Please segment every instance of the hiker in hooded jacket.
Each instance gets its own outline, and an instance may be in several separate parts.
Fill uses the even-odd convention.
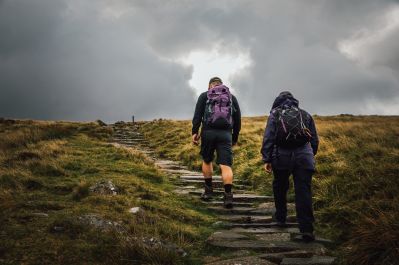
[[[222,174],[222,178],[224,186],[224,207],[229,208],[233,207],[233,195],[232,191],[233,179],[233,173],[232,169],[233,159],[232,145],[236,145],[241,127],[241,115],[239,105],[236,97],[232,95],[228,87],[223,84],[222,80],[218,77],[212,77],[209,82],[208,91],[201,94],[198,99],[192,123],[192,140],[195,145],[198,145],[201,138],[201,149],[200,153],[203,160],[202,167],[202,171],[204,178],[204,191],[201,196],[201,199],[206,200],[212,199],[213,194],[212,179],[214,154],[216,150],[217,156],[216,163],[220,166]],[[201,126],[201,134],[199,131]]]
[[[299,108],[299,103],[290,92],[285,91],[280,93],[274,102],[266,125],[261,152],[266,172],[273,172],[274,177],[273,182],[273,189],[276,211],[274,216],[278,226],[283,227],[286,225],[287,210],[287,192],[289,188],[289,178],[292,173],[293,177],[295,191],[295,203],[297,220],[301,234],[302,240],[309,242],[315,239],[313,229],[314,218],[312,204],[311,182],[315,169],[315,161],[314,157],[317,153],[319,142],[314,120],[310,114]]]

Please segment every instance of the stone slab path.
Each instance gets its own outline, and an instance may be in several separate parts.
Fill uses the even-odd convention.
[[[305,243],[300,240],[295,215],[295,208],[293,204],[288,204],[288,210],[289,214],[286,227],[282,228],[277,227],[272,217],[274,210],[273,197],[256,194],[243,181],[234,180],[234,206],[231,210],[223,208],[222,194],[223,193],[221,176],[213,176],[215,195],[214,201],[203,202],[204,207],[218,215],[219,221],[214,224],[218,229],[207,240],[207,244],[213,248],[218,248],[221,255],[204,257],[205,264],[214,265],[278,264],[283,265],[328,265],[334,263],[335,258],[326,255],[328,248],[333,242],[318,237],[313,243]],[[139,150],[149,156],[160,169],[174,177],[176,186],[175,192],[181,196],[192,196],[198,199],[203,190],[203,178],[201,172],[195,172],[180,164],[179,162],[157,158],[148,141],[140,134],[137,124],[118,122],[112,125],[114,132],[112,141],[122,146]]]

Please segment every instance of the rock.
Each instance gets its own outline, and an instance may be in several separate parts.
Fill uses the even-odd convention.
[[[321,245],[316,243],[300,243],[288,241],[286,242],[273,242],[257,240],[228,240],[230,241],[222,240],[209,240],[208,243],[213,246],[228,249],[245,249],[257,251],[272,252],[286,252],[298,250],[304,250],[311,251],[316,254],[322,254],[325,252],[325,248]]]
[[[234,207],[230,209],[225,208],[221,206],[216,206],[212,207],[208,207],[209,210],[222,214],[226,214],[245,215],[269,215],[274,213],[274,208],[272,209],[258,209],[250,207]],[[233,200],[234,202],[234,197]]]
[[[108,181],[104,180],[103,180],[90,187],[89,190],[92,192],[104,195],[117,195],[119,191],[119,190],[109,179]]]
[[[237,227],[246,228],[268,228],[277,227],[277,224],[274,222],[270,223],[226,223],[226,227],[230,227],[233,228]],[[293,227],[297,227],[298,225],[298,223],[293,223],[287,222],[286,225],[287,228]]]
[[[58,226],[54,226],[52,229],[53,232],[63,232],[64,231],[64,227]]]
[[[274,202],[266,202],[259,204],[258,208],[261,209],[274,209],[275,207],[275,206]],[[295,204],[291,203],[287,203],[287,210],[290,211],[294,211],[295,209]]]
[[[126,123],[123,121],[117,121],[117,123],[116,121],[114,125],[117,126],[124,126]]]
[[[223,227],[225,224],[225,222],[221,221],[216,221],[216,222],[212,224],[212,227],[216,228],[219,227]]]
[[[330,240],[322,238],[316,237],[314,242],[317,243],[324,244],[322,245],[329,246],[334,246],[334,242]],[[292,241],[297,242],[303,242],[302,236],[298,233],[298,234],[293,236]]]
[[[172,191],[175,193],[181,195],[186,195],[190,194],[190,189],[176,189]]]
[[[251,202],[259,202],[272,201],[274,200],[273,196],[266,196],[251,194],[234,194],[234,198],[233,199],[234,201]]]
[[[41,212],[37,213],[32,213],[33,216],[41,217],[45,217],[45,218],[49,217],[49,215],[45,213],[39,213]]]
[[[170,174],[178,174],[176,175],[188,174],[192,175],[197,174],[197,172],[189,171],[191,170],[179,169],[164,169],[164,171]]]
[[[220,206],[224,205],[224,202],[221,200],[213,200],[211,201],[202,201],[206,204],[207,204],[214,206]],[[253,203],[249,202],[234,202],[234,206],[247,207],[252,207],[253,205]],[[236,216],[221,216],[223,220],[230,220],[226,217],[237,217],[242,218],[247,216],[238,215],[234,215]],[[227,219],[224,219],[225,218]]]
[[[270,233],[268,234],[257,234],[255,235],[258,240],[262,240],[270,242],[274,241],[281,242],[286,241],[290,241],[291,235],[290,237],[290,233]]]
[[[125,230],[120,223],[108,220],[101,217],[95,214],[88,214],[78,217],[78,220],[83,224],[92,226],[92,227],[102,231],[111,231],[124,232]]]
[[[255,256],[250,256],[246,257],[239,257],[231,259],[223,260],[210,263],[206,263],[206,265],[275,265],[275,264],[263,259],[261,259]]]
[[[284,258],[280,264],[281,265],[329,265],[334,263],[335,259],[334,257],[324,256],[312,256],[314,257],[306,258]]]
[[[194,172],[196,173],[192,175],[188,174],[190,175],[182,175],[181,174],[180,179],[185,180],[202,180],[203,182],[204,178],[201,172]],[[221,176],[213,176],[212,179],[215,180],[221,180]]]
[[[219,218],[225,221],[236,223],[269,223],[273,222],[273,218],[270,216],[263,216],[245,215],[224,215]],[[240,203],[239,202],[234,204],[236,207],[236,205]]]
[[[135,214],[139,212],[140,211],[142,211],[140,207],[133,207],[129,209],[129,212],[133,214]]]
[[[16,120],[10,119],[4,119],[0,122],[6,125],[12,125],[16,123]]]
[[[177,183],[175,184],[180,185],[184,185],[188,184],[195,185],[198,187],[203,187],[204,185],[204,180],[202,179],[195,180],[189,179],[179,179],[181,180]],[[213,181],[213,188],[223,188],[224,186],[222,180],[216,180],[218,179],[214,180]],[[245,186],[240,184],[234,183],[234,189],[244,189],[245,187]]]
[[[187,167],[185,166],[183,166],[178,163],[174,161],[166,160],[156,160],[154,164],[162,169],[180,170],[187,170]]]
[[[97,119],[99,120],[96,120],[96,123],[100,126],[105,127],[103,126],[107,126],[107,124],[101,120]]]
[[[249,239],[249,237],[245,235],[241,234],[228,230],[220,230],[222,231],[217,231],[212,234],[208,239],[209,241],[216,240],[234,240],[245,239]]]
[[[172,243],[166,242],[161,240],[154,237],[148,238],[144,237],[143,236],[142,241],[146,246],[153,248],[155,248],[155,247],[167,249],[169,251],[176,253],[180,256],[183,257],[187,256],[187,254],[183,249]]]
[[[313,253],[305,251],[306,250],[299,250],[295,251],[278,253],[272,253],[262,254],[257,257],[268,260],[274,263],[280,264],[283,259],[286,258],[309,258],[313,256]]]
[[[258,234],[263,234],[282,233],[299,233],[299,229],[297,228],[241,228],[237,227],[239,228],[234,228],[230,230],[239,233]]]

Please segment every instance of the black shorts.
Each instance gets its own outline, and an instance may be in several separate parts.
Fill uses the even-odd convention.
[[[233,161],[232,142],[232,134],[230,130],[224,130],[208,129],[202,131],[201,138],[201,149],[200,153],[205,163],[213,162],[215,149],[217,154],[217,158],[216,163],[221,165],[232,166]]]

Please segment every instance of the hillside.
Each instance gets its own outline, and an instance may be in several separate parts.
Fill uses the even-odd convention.
[[[206,246],[205,241],[215,230],[216,216],[196,200],[175,194],[174,178],[162,171],[144,151],[112,143],[112,138],[118,134],[110,127],[95,123],[52,122],[0,120],[0,258],[1,264],[202,264],[207,255],[226,257],[226,253]],[[313,183],[317,226],[317,233],[338,243],[334,256],[339,256],[339,264],[395,264],[398,257],[399,227],[398,165],[399,157],[399,117],[356,117],[355,116],[316,117],[315,121],[321,138],[320,151],[316,158],[317,168]],[[191,121],[154,120],[150,122],[142,122],[133,130],[139,130],[158,157],[178,161],[194,170],[200,170],[199,148],[191,144]],[[259,153],[266,117],[243,118],[243,127],[238,146],[234,148],[235,158],[235,176],[246,186],[262,195],[271,195],[271,176],[264,173]],[[294,199],[291,189],[290,198]]]
[[[113,129],[109,127],[102,127],[95,123],[80,123],[1,120],[0,129],[0,264],[194,264],[198,263],[199,251],[210,232],[209,227],[213,220],[211,215],[201,212],[192,201],[179,198],[171,192],[173,188],[168,179],[145,155],[132,149],[120,148],[108,142]],[[138,212],[128,212],[132,207],[140,207]],[[183,258],[182,250],[190,254]]]
[[[333,239],[339,244],[337,253],[341,258],[341,262],[347,264],[395,264],[399,256],[399,194],[399,179],[399,117],[361,116],[342,115],[333,117],[314,117],[320,137],[320,149],[316,158],[317,170],[313,182],[314,204],[316,212],[317,232]],[[199,149],[191,144],[191,121],[153,120],[155,121],[142,123],[141,130],[160,156],[181,161],[193,169],[200,169]],[[252,118],[244,118],[238,146],[234,148],[235,158],[235,175],[237,179],[250,182],[253,188],[267,195],[271,194],[271,176],[264,173],[260,156],[260,149],[266,117],[256,117]]]

